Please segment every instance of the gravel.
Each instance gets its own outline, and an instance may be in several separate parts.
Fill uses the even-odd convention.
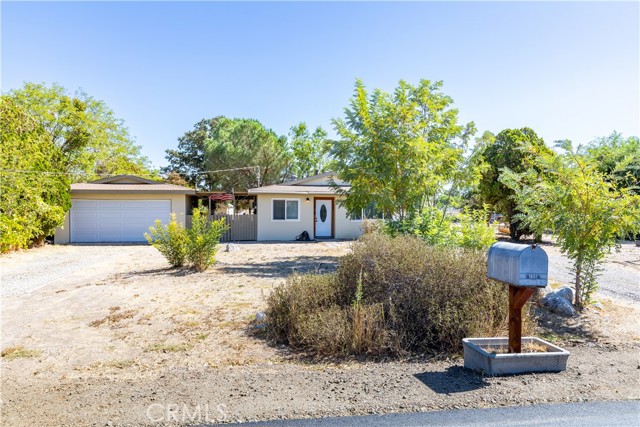
[[[86,270],[101,268],[116,264],[120,260],[135,251],[149,250],[148,245],[54,245],[25,251],[7,254],[0,257],[0,297],[24,294],[57,282],[68,277],[73,274],[81,274]]]
[[[640,302],[640,247],[635,246],[634,242],[624,242],[619,253],[614,251],[605,258],[604,269],[598,279],[599,288],[597,292],[603,296],[630,302]],[[551,279],[567,284],[572,284],[574,279],[571,269],[571,262],[567,257],[561,254],[558,248],[548,245],[542,246],[549,256],[549,275]]]

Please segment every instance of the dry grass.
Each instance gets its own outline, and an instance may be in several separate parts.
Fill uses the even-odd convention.
[[[501,336],[507,328],[508,294],[506,287],[486,277],[486,257],[483,252],[433,247],[416,238],[405,236],[393,238],[376,233],[365,235],[353,245],[353,251],[342,258],[336,274],[294,276],[273,291],[268,298],[268,331],[276,342],[285,343],[293,348],[321,355],[404,355],[408,353],[447,353],[460,351],[462,338],[470,336]],[[523,310],[524,332],[528,332],[530,326],[528,310]]]
[[[530,342],[521,344],[521,353],[542,353],[548,351],[548,346],[534,342]],[[504,354],[509,353],[508,346],[489,346],[487,347],[481,347],[487,352],[493,354]]]
[[[28,349],[22,346],[16,346],[12,347],[8,347],[1,351],[1,357],[7,360],[12,360],[22,358],[28,358],[37,357],[42,353],[38,350]]]
[[[89,326],[94,327],[98,327],[106,323],[113,327],[117,327],[117,324],[123,320],[131,318],[137,313],[137,310],[130,309],[132,310],[119,311],[121,307],[110,307],[109,310],[112,314],[109,315],[101,319],[95,320],[89,323]]]
[[[144,351],[147,352],[159,352],[166,353],[181,352],[190,350],[193,348],[193,344],[185,343],[176,344],[158,343],[154,343],[154,344],[147,346]]]

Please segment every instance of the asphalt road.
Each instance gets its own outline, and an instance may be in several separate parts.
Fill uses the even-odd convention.
[[[439,411],[435,412],[379,415],[299,420],[291,420],[237,424],[225,424],[225,426],[268,427],[354,427],[374,426],[379,427],[424,427],[428,426],[491,427],[515,427],[519,426],[536,427],[556,426],[567,427],[601,426],[606,427],[629,427],[640,426],[640,401],[623,401],[621,402],[600,402],[568,404],[541,405],[517,407],[483,409]]]

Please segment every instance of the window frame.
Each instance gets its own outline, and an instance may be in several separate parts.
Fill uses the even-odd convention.
[[[350,215],[352,214],[348,214],[349,218],[350,221],[355,222],[362,222],[364,219],[364,209],[360,209],[360,218],[355,219]]]
[[[301,210],[301,203],[299,198],[271,198],[271,222],[300,222]],[[285,207],[284,211],[285,217],[284,219],[274,219],[274,201],[285,201]],[[293,202],[293,201],[297,202],[297,219],[287,219],[287,202]]]

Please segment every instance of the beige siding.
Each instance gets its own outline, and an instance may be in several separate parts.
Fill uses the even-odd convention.
[[[185,223],[186,219],[187,196],[183,194],[115,194],[93,193],[84,193],[80,194],[72,194],[72,200],[162,200],[171,200],[171,212],[175,213],[179,222]],[[56,228],[54,239],[54,243],[59,244],[67,244],[70,240],[70,225],[69,212],[66,213],[63,227]]]
[[[268,240],[277,240],[282,241],[293,240],[303,231],[307,231],[312,239],[315,238],[314,233],[314,196],[310,195],[261,194],[257,196],[257,209],[258,221],[257,240],[261,241]],[[335,204],[335,221],[334,228],[335,234],[334,238],[339,239],[353,239],[358,237],[361,233],[360,228],[361,222],[357,221],[352,221],[347,217],[345,209]],[[272,199],[297,199],[300,203],[300,217],[299,221],[272,221]],[[310,202],[305,202],[308,196]]]
[[[313,196],[299,195],[261,194],[257,196],[257,209],[258,221],[257,240],[279,240],[284,241],[289,240],[293,240],[301,233],[306,230],[313,239]],[[294,199],[299,200],[300,206],[300,217],[298,221],[272,221],[272,199]],[[310,201],[306,202],[308,196]]]
[[[336,239],[354,239],[358,238],[361,234],[361,229],[362,221],[353,221],[348,218],[346,209],[340,206],[336,202],[336,213],[335,217],[336,221],[335,228]]]

